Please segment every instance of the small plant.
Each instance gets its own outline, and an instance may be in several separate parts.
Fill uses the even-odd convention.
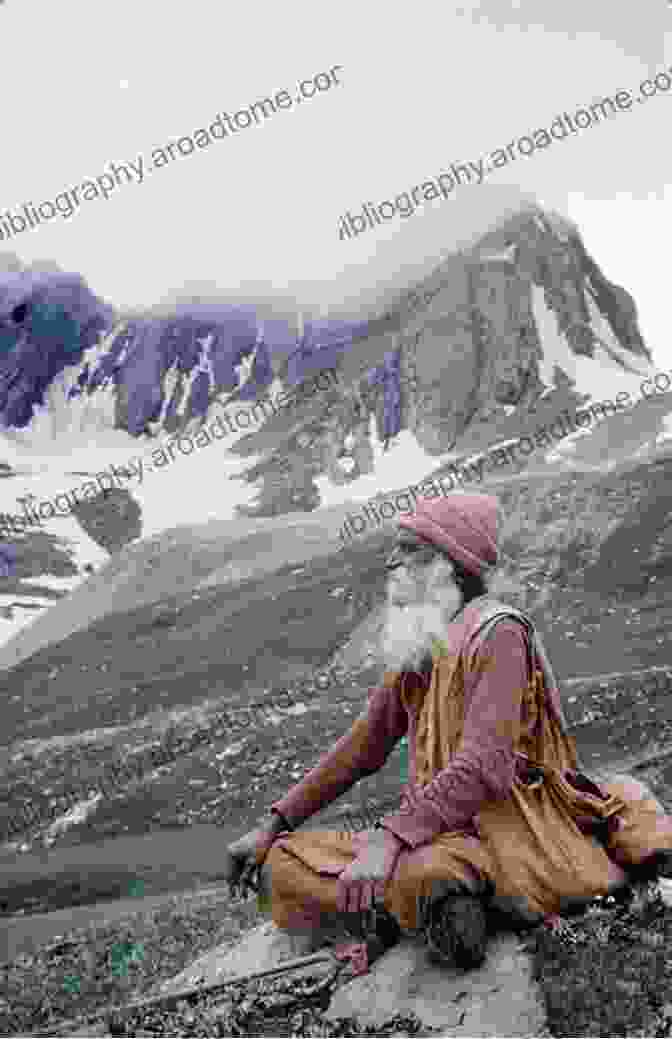
[[[127,941],[113,945],[111,953],[112,965],[112,973],[116,976],[126,976],[128,969],[128,964],[134,962],[140,962],[144,957],[144,952],[142,944]]]
[[[403,737],[400,743],[400,779],[403,785],[408,784],[408,742],[407,737]]]
[[[64,990],[70,993],[80,994],[81,980],[77,975],[66,975],[63,980],[63,986]]]

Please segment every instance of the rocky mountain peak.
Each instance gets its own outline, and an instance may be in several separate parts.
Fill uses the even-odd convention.
[[[312,508],[316,492],[314,477],[326,473],[334,483],[346,484],[375,469],[375,442],[385,445],[408,430],[427,453],[437,455],[458,448],[465,433],[479,424],[531,409],[537,400],[555,389],[573,394],[578,405],[586,398],[574,392],[574,381],[556,361],[543,335],[549,319],[571,354],[596,359],[600,349],[626,370],[633,370],[631,359],[652,359],[639,330],[635,302],[625,289],[609,281],[586,250],[576,227],[568,220],[535,206],[525,206],[465,247],[455,251],[369,323],[368,334],[339,361],[344,378],[335,392],[339,403],[315,403],[302,417],[302,425],[312,433],[303,447],[295,418],[291,434],[283,436],[281,423],[274,424],[275,442],[249,476],[263,481],[257,514],[273,514],[279,496],[285,509],[288,493],[279,489],[292,483],[292,471],[301,473],[294,508]],[[291,458],[291,471],[280,460]]]
[[[585,248],[579,230],[566,218],[527,201],[496,219],[487,230],[449,253],[426,276],[375,312],[359,319],[300,319],[295,323],[248,305],[191,299],[125,314],[97,298],[80,275],[54,271],[47,263],[25,270],[5,258],[5,273],[0,275],[0,421],[5,428],[37,429],[46,414],[61,430],[70,418],[83,433],[90,422],[93,434],[107,423],[143,440],[199,429],[221,410],[221,404],[257,403],[284,390],[292,397],[290,405],[266,415],[229,450],[256,458],[242,478],[260,488],[256,504],[238,509],[244,515],[266,515],[313,509],[322,503],[315,479],[322,476],[343,487],[375,469],[376,459],[397,437],[408,433],[429,456],[459,450],[466,434],[488,423],[496,434],[497,420],[531,409],[539,398],[557,390],[573,394],[573,380],[565,369],[570,356],[589,358],[599,365],[602,354],[630,371],[638,358],[652,359],[639,330],[635,303],[627,290],[609,281]],[[327,392],[300,393],[306,382],[328,368],[337,373]],[[564,345],[564,362],[553,354],[558,340]]]

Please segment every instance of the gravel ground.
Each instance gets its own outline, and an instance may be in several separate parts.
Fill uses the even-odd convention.
[[[597,900],[584,916],[574,921],[564,921],[560,929],[538,928],[531,937],[529,948],[533,955],[536,977],[544,996],[549,1028],[554,1036],[630,1037],[672,1036],[672,909],[665,905],[652,887],[637,890],[629,903],[618,905],[613,899]]]
[[[439,1031],[424,1028],[416,1018],[393,1017],[382,1031],[358,1027],[352,1020],[326,1024],[321,1013],[327,1007],[335,981],[321,973],[257,981],[212,999],[205,996],[190,1004],[184,1001],[174,1010],[150,1009],[130,1015],[110,1013],[109,1006],[120,1006],[156,994],[162,982],[173,977],[202,953],[215,946],[233,945],[247,929],[260,923],[255,901],[232,903],[225,893],[200,899],[175,899],[171,906],[155,911],[137,913],[116,924],[69,932],[68,937],[51,943],[33,954],[21,956],[0,968],[4,997],[0,1002],[0,1035],[32,1034],[46,1028],[50,1037],[73,1035],[72,1019],[103,1008],[108,1011],[97,1025],[91,1025],[76,1034],[124,1036],[371,1036],[433,1036]]]
[[[236,1036],[275,1037],[388,1036],[392,1037],[441,1035],[442,1029],[426,1029],[416,1017],[395,1015],[381,1028],[362,1028],[351,1019],[340,1019],[337,1023],[323,1021],[321,1011],[327,1007],[331,990],[325,989],[319,978],[308,976],[301,983],[293,982],[257,984],[253,993],[249,989],[234,996],[225,1007],[209,1008],[204,1002],[199,1009],[185,1007],[171,1014],[144,1015],[141,1021],[122,1024],[117,1028],[115,1022],[111,1022],[110,1035],[129,1036],[187,1036],[191,1037]]]
[[[188,900],[176,898],[173,905],[154,911],[137,913],[121,923],[79,931],[0,968],[6,997],[0,1004],[0,1035],[33,1034],[53,1022],[49,1036],[73,1035],[73,1025],[65,1027],[65,1019],[155,995],[163,981],[174,976],[203,952],[217,945],[233,945],[247,929],[260,922],[255,901],[233,903],[223,894]],[[559,928],[539,927],[529,933],[526,944],[534,963],[534,973],[545,1000],[550,1036],[672,1036],[672,912],[652,886],[635,889],[622,903],[597,898],[582,917],[562,921]],[[180,1003],[177,1008],[140,1011],[133,1015],[108,1013],[97,1030],[91,1027],[77,1034],[116,1036],[433,1036],[441,1032],[423,1027],[418,1019],[395,1017],[377,1030],[362,1028],[350,1020],[326,1023],[322,1016],[337,980],[325,978],[324,970],[308,974],[261,980],[231,989],[229,994]]]
[[[169,905],[159,909],[130,914],[123,920],[69,932],[62,938],[0,966],[0,1035],[10,1035],[44,1028],[53,1020],[67,1019],[110,1005],[117,1005],[152,994],[158,985],[189,965],[196,956],[219,944],[234,943],[257,916],[254,903],[232,904],[226,892],[199,899],[187,899],[177,896]]]

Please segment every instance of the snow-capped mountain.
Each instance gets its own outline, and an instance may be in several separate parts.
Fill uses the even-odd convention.
[[[38,608],[80,582],[127,542],[185,523],[249,517],[247,522],[356,501],[420,481],[450,459],[474,457],[515,438],[535,423],[593,400],[613,399],[624,388],[634,393],[652,369],[652,356],[641,338],[633,297],[605,277],[571,221],[527,203],[466,246],[451,253],[423,279],[364,320],[289,320],[244,304],[189,301],[140,314],[122,311],[99,299],[80,275],[61,272],[48,265],[25,270],[14,260],[0,277],[0,452],[3,513],[25,518],[0,534],[17,558],[3,582],[1,638],[23,626],[29,617],[13,613],[17,601]],[[576,431],[529,461],[530,467],[574,465],[601,428]],[[633,457],[645,444],[660,450],[667,412],[651,408],[651,430],[628,449]],[[166,450],[180,437],[194,445],[188,456]],[[207,432],[229,415],[226,438]]]

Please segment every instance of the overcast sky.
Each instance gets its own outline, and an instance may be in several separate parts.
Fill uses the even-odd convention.
[[[404,272],[429,267],[454,244],[457,231],[486,205],[486,185],[515,186],[575,219],[603,271],[635,294],[645,335],[661,367],[670,353],[667,314],[667,243],[672,195],[669,185],[671,91],[492,174],[482,189],[474,185],[350,241],[339,241],[338,223],[345,210],[388,199],[448,168],[451,162],[475,159],[604,95],[638,87],[640,80],[672,65],[672,6],[661,0],[622,5],[610,0],[494,0],[400,5],[371,1],[228,4],[118,0],[108,5],[82,0],[9,0],[0,6],[3,166],[0,187],[0,213],[44,200],[107,170],[109,161],[148,160],[153,149],[284,88],[294,97],[297,82],[340,64],[341,85],[146,176],[144,183],[119,187],[109,200],[86,202],[71,219],[57,218],[0,245],[26,261],[45,258],[82,273],[95,291],[117,304],[151,304],[182,290],[186,282],[207,282],[233,298],[259,294],[287,296],[309,309],[319,306],[355,310]]]

